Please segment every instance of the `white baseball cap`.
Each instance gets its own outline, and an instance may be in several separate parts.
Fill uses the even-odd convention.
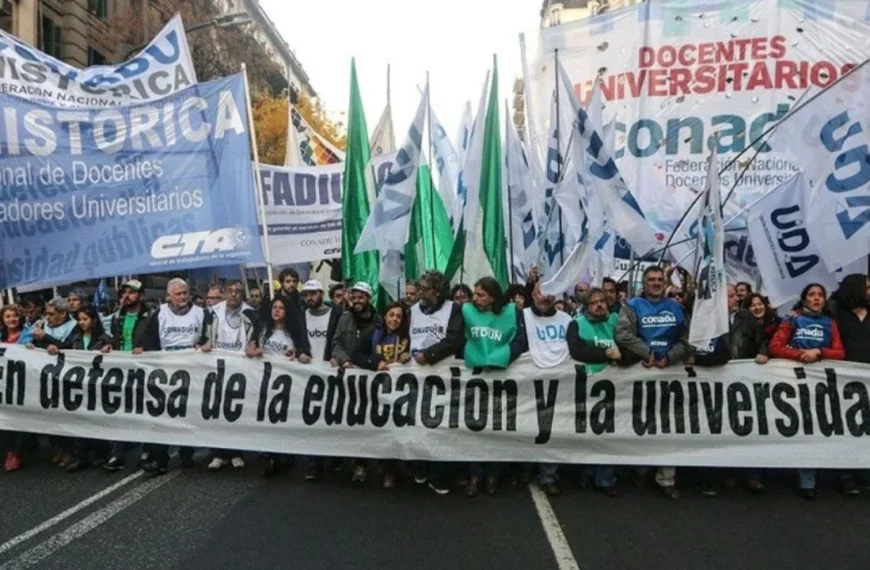
[[[351,291],[358,291],[366,293],[369,297],[373,297],[373,292],[372,288],[367,282],[359,282],[355,283],[351,289]]]
[[[310,280],[305,282],[302,288],[302,292],[325,292],[323,285],[317,280]]]

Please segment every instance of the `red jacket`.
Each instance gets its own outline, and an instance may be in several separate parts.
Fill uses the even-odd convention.
[[[793,332],[793,321],[790,319],[785,319],[781,323],[776,333],[770,343],[769,352],[771,357],[791,360],[800,361],[804,350],[793,347],[789,345]],[[828,348],[820,348],[823,360],[845,360],[845,351],[836,322],[831,321],[831,346]]]

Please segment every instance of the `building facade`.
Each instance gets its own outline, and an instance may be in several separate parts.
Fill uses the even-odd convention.
[[[77,67],[119,62],[125,60],[128,53],[108,43],[110,24],[113,15],[131,10],[148,18],[163,19],[174,12],[183,0],[0,0],[0,28],[64,62]],[[316,93],[300,62],[282,37],[257,0],[213,0],[222,14],[243,14],[252,22],[251,33],[263,49],[264,54],[281,69],[288,89],[291,94],[306,90],[314,96]],[[184,22],[188,27],[200,22]]]

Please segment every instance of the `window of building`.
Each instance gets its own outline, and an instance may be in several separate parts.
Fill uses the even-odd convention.
[[[63,56],[61,27],[49,18],[43,16],[41,30],[41,50],[59,60],[61,60]]]
[[[108,0],[88,0],[88,10],[93,14],[98,17],[102,19],[106,19],[108,15]]]
[[[94,48],[88,47],[88,66],[104,65],[109,63],[107,58],[103,54]]]
[[[10,0],[0,0],[0,29],[9,33],[12,33],[13,23],[13,14],[12,12],[13,8]]]

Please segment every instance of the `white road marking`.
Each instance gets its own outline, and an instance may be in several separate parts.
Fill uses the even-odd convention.
[[[545,493],[534,484],[530,484],[529,489],[538,515],[556,560],[559,570],[578,570],[580,569],[559,522]]]
[[[81,502],[21,534],[0,545],[0,555],[44,531],[54,526],[73,515],[79,512],[124,486],[134,481],[143,475],[143,471],[137,471],[112,485],[89,497]]]
[[[0,566],[0,570],[14,570],[28,568],[48,557],[58,550],[103,524],[148,494],[180,475],[181,471],[175,471],[166,475],[151,479],[126,493],[111,503],[62,531],[52,536],[19,556]]]

